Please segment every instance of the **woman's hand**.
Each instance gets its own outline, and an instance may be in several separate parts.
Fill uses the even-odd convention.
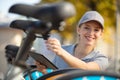
[[[47,73],[46,68],[46,66],[45,66],[40,63],[36,61],[35,63],[37,67],[37,70],[43,73],[44,74],[46,74]]]
[[[62,50],[63,50],[61,47],[61,45],[59,41],[55,38],[50,38],[46,41],[46,45],[48,49],[49,50],[50,50],[57,54],[57,55],[61,55],[62,54]]]

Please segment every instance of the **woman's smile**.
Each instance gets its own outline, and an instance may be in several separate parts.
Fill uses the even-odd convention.
[[[88,41],[92,41],[96,38],[89,36],[85,36],[85,37]]]

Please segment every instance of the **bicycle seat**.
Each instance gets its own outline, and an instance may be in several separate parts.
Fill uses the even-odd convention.
[[[44,33],[43,30],[47,31],[45,30],[47,30],[47,26],[44,22],[40,21],[36,21],[26,20],[16,20],[12,22],[11,21],[10,27],[13,28],[19,29],[25,31],[29,29],[30,28],[31,28],[36,32]]]

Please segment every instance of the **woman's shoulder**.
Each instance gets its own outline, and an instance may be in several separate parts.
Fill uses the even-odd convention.
[[[101,70],[105,70],[109,65],[109,61],[108,57],[99,51],[97,51],[93,54],[95,54],[94,57],[94,62],[98,63],[101,69]]]
[[[95,51],[93,52],[94,56],[99,57],[107,57],[107,56],[99,51]]]

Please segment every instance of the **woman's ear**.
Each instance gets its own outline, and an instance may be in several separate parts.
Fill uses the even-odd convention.
[[[75,28],[78,30],[76,30],[78,35],[79,33],[80,35],[80,27]]]
[[[103,35],[103,29],[100,34],[100,39]]]
[[[104,30],[102,30],[100,35],[102,36],[104,32]]]
[[[100,35],[101,35],[102,37],[103,33],[102,31]]]

